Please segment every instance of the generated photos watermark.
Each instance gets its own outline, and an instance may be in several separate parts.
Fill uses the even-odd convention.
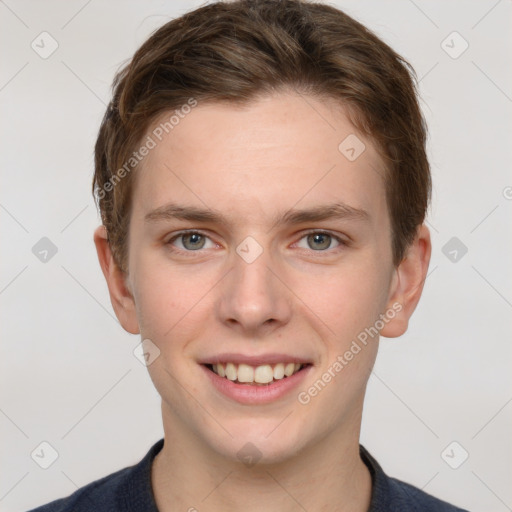
[[[299,393],[297,398],[300,404],[305,405],[309,404],[313,398],[317,396],[327,385],[334,378],[361,352],[362,348],[368,344],[368,341],[376,337],[389,321],[391,321],[403,308],[402,304],[396,302],[384,313],[379,315],[379,319],[377,319],[371,327],[366,328],[357,335],[356,339],[352,341],[350,348],[336,358],[336,359],[318,379],[306,390]]]
[[[115,186],[141,162],[163,139],[165,135],[169,134],[180,122],[187,115],[191,112],[192,108],[196,107],[199,104],[195,98],[189,98],[187,102],[178,109],[176,109],[168,119],[162,122],[149,134],[141,145],[138,150],[134,151],[124,164],[115,172],[103,186],[97,190],[97,196],[99,200],[104,199],[107,194],[113,190]]]

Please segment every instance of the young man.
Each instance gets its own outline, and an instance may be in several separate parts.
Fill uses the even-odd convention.
[[[150,376],[162,399],[164,438],[156,443],[141,462],[81,488],[73,494],[36,510],[42,511],[328,511],[351,512],[460,510],[386,474],[359,441],[365,389],[377,354],[379,336],[396,337],[404,333],[421,294],[432,250],[428,230],[423,224],[430,193],[430,173],[425,151],[426,130],[407,63],[364,27],[334,7],[295,0],[242,1],[209,4],[166,24],[149,38],[115,79],[114,95],[97,138],[93,189],[104,221],[93,236],[116,316],[127,332],[141,335]]]

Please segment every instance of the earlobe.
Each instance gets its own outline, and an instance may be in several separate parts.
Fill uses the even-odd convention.
[[[426,225],[420,225],[415,238],[407,250],[405,257],[395,270],[390,288],[390,295],[387,306],[387,311],[394,310],[395,314],[380,332],[383,337],[398,337],[405,333],[408,327],[409,320],[413,313],[420,299],[427,273],[431,255],[431,246],[430,233]]]
[[[139,334],[140,330],[137,319],[134,297],[130,288],[127,278],[127,274],[121,270],[115,261],[107,238],[107,233],[105,228],[102,224],[94,231],[94,241],[101,269],[106,280],[112,305],[116,315],[123,328],[128,332],[132,334]]]

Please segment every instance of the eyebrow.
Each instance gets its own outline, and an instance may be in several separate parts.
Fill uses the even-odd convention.
[[[307,209],[297,210],[292,209],[279,214],[274,219],[273,226],[280,223],[290,225],[334,219],[343,220],[351,220],[370,221],[370,214],[365,210],[353,207],[341,202],[331,203],[332,204],[321,205]],[[145,215],[144,219],[145,223],[155,223],[168,220],[181,220],[204,223],[208,222],[220,224],[229,225],[229,222],[220,211],[204,208],[200,208],[193,206],[181,205],[174,203],[168,203],[151,211]]]

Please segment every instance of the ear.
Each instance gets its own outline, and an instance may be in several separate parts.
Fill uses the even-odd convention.
[[[139,334],[140,332],[136,313],[135,302],[128,281],[128,275],[118,267],[113,257],[107,237],[106,229],[102,224],[94,231],[94,241],[96,248],[100,265],[106,280],[108,286],[111,302],[116,315],[122,326],[126,331],[132,334]]]
[[[409,320],[415,309],[421,296],[429,265],[431,254],[431,244],[430,233],[426,225],[421,225],[418,229],[414,240],[409,247],[403,260],[394,270],[386,311],[395,311],[395,315],[384,327],[380,332],[382,336],[391,338],[400,336],[405,333],[408,327]]]

